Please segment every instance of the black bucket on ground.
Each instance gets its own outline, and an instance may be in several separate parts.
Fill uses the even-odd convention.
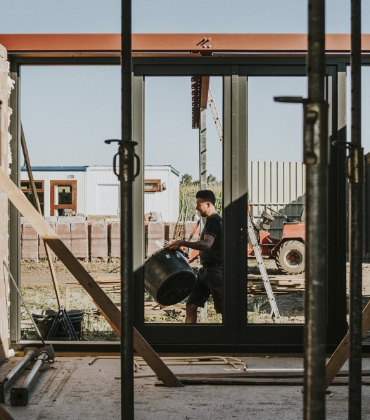
[[[59,311],[51,310],[46,310],[44,311],[37,311],[32,313],[32,316],[38,327],[43,338],[46,339],[51,328],[53,324],[55,318]],[[80,337],[81,331],[82,322],[84,317],[84,311],[75,309],[76,310],[67,310],[67,313],[78,337]],[[60,324],[55,334],[56,337],[65,338],[65,334],[61,325]]]
[[[195,274],[181,251],[171,251],[165,248],[156,252],[149,257],[145,263],[144,288],[159,304],[166,306],[172,305],[185,299],[193,289],[195,280]]]

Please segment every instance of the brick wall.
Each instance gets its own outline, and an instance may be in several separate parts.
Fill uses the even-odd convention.
[[[4,261],[8,262],[8,200],[6,196],[0,192],[0,362],[8,357],[9,344],[8,337],[8,276],[2,262]],[[7,53],[4,47],[0,45],[0,138],[0,167],[7,173],[9,173],[10,153],[9,143],[10,139],[9,129],[9,125],[11,110],[8,105],[8,100],[13,83],[9,77],[9,64],[7,61]]]

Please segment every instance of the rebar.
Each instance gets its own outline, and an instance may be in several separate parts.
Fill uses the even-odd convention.
[[[348,159],[350,168],[348,175],[350,183],[349,194],[349,250],[350,272],[349,327],[349,379],[348,418],[352,420],[361,420],[361,404],[362,344],[362,268],[363,246],[363,152],[361,146],[361,0],[351,0],[351,117],[352,121],[351,132],[351,140]]]

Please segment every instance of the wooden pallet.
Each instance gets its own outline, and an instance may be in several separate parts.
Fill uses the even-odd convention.
[[[274,276],[269,276],[269,280],[274,293],[285,293],[300,292],[304,291],[305,287],[305,278],[296,276],[280,275],[276,275]],[[248,294],[261,294],[266,293],[264,287],[263,281],[261,276],[253,274],[248,274]]]

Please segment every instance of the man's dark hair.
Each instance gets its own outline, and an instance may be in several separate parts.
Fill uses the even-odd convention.
[[[197,198],[199,198],[203,200],[211,202],[214,206],[216,202],[216,200],[215,196],[212,190],[201,190],[197,192],[196,197]]]

